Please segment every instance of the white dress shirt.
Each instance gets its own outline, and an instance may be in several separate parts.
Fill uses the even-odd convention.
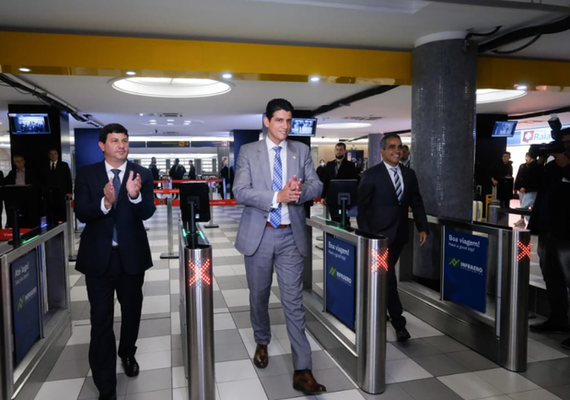
[[[404,191],[404,182],[402,172],[400,167],[399,164],[395,167],[393,167],[383,161],[382,161],[385,165],[388,171],[390,177],[394,186],[394,189],[396,189],[394,174],[392,169],[396,167],[398,174],[402,190],[402,195]]]
[[[274,147],[279,146],[281,147],[280,154],[279,152],[282,165],[282,189],[287,182],[287,140],[282,141],[278,146],[270,140],[268,136],[265,138],[268,151],[271,177],[271,182],[273,182],[273,176],[275,153]],[[287,203],[281,203],[281,224],[285,225],[289,225],[290,221],[288,207]],[[278,207],[277,196],[278,192],[274,192],[273,201],[271,206],[272,210]],[[270,214],[267,219],[268,223],[270,219]]]

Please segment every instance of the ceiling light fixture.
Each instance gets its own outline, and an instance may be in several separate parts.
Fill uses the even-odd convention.
[[[149,97],[168,98],[194,98],[207,97],[225,94],[231,90],[231,86],[226,83],[209,79],[166,78],[123,78],[118,80],[112,81],[112,87],[117,90],[129,94]]]
[[[144,116],[144,113],[139,113],[139,116],[142,117]]]
[[[154,119],[150,119],[152,120],[149,120],[149,122],[154,123],[152,122],[156,123],[158,121]]]
[[[317,127],[319,129],[352,129],[370,127],[371,125],[370,123],[352,122],[349,122],[345,123],[338,123],[318,124]]]
[[[167,122],[173,122],[176,120],[172,119],[167,119]]]
[[[515,85],[515,89],[518,90],[522,90],[526,91],[527,89],[527,85]]]
[[[221,76],[225,79],[230,79],[234,76],[230,73],[225,73]]]
[[[478,89],[476,93],[476,103],[479,104],[491,103],[498,102],[507,101],[522,97],[526,95],[526,91],[522,90],[507,90],[485,89]]]
[[[126,75],[132,76],[136,75],[136,72],[134,71],[126,71]]]
[[[150,122],[150,125],[155,125],[158,123],[154,122]]]
[[[30,68],[22,67],[18,69],[20,70],[18,71],[25,72],[31,72],[31,69]]]
[[[310,79],[311,82],[318,82],[320,81],[320,77],[318,76],[311,76]]]

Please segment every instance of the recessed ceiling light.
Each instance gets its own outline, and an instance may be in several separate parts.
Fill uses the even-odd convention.
[[[30,68],[22,67],[18,69],[20,70],[18,71],[25,72],[31,72],[31,69]]]
[[[318,76],[311,76],[310,79],[311,82],[318,82],[320,81],[320,77]]]
[[[176,120],[172,119],[167,119],[167,122],[173,122]]]
[[[150,125],[155,125],[158,123],[154,122],[150,122]]]
[[[369,123],[351,122],[347,122],[345,123],[338,123],[318,124],[317,127],[319,129],[351,129],[369,127],[372,125]]]
[[[126,71],[126,75],[132,76],[136,75],[136,72],[134,71]]]
[[[112,87],[117,90],[129,94],[149,97],[168,98],[194,98],[215,96],[227,93],[231,90],[230,84],[209,79],[166,78],[140,78],[124,78],[112,82]]]
[[[522,90],[507,90],[485,89],[478,89],[476,93],[476,103],[479,104],[498,102],[511,100],[525,96],[527,93]]]
[[[139,113],[139,116],[143,117],[144,115],[144,113]]]
[[[170,122],[166,124],[169,125],[171,125],[169,126],[174,125],[174,124]]]
[[[230,73],[225,73],[221,76],[225,79],[230,79],[234,76]]]
[[[158,122],[154,119],[152,119],[150,120],[148,121],[152,123],[154,122],[154,123]]]
[[[527,85],[517,85],[515,86],[516,90],[525,90],[526,92],[527,88]]]
[[[190,124],[192,121],[191,120],[188,120],[184,121],[184,123]]]

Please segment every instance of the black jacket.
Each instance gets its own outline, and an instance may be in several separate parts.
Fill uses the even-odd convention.
[[[326,164],[323,176],[323,190],[321,196],[322,198],[326,198],[327,193],[330,182],[333,179],[358,179],[358,174],[355,167],[355,164],[351,162],[344,158],[342,161],[337,174],[335,174],[336,160],[331,161]]]
[[[520,166],[516,177],[515,184],[515,190],[525,189],[525,192],[536,192],[539,187],[539,175],[541,171],[536,161],[534,160],[527,164],[525,163]]]
[[[59,193],[62,198],[67,194],[73,193],[72,181],[70,169],[68,164],[61,161],[57,161],[55,170],[53,172],[51,169],[51,160],[48,165],[43,168],[41,172],[41,182],[42,186],[47,187],[55,187],[59,188]]]

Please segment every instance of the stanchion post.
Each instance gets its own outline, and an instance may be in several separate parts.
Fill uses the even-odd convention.
[[[76,261],[77,254],[75,252],[75,233],[73,221],[74,215],[72,211],[71,203],[71,199],[66,199],[66,222],[67,224],[66,229],[68,245],[68,261]]]
[[[184,336],[187,342],[185,358],[187,362],[188,392],[188,400],[210,400],[215,399],[214,341],[213,306],[212,249],[211,245],[198,245],[193,249],[188,246],[184,247],[185,293],[186,306],[185,313],[186,324],[183,328],[185,332]]]
[[[214,189],[211,185],[210,187],[209,193],[210,207],[210,214],[211,218],[207,225],[204,225],[205,228],[217,228],[220,226],[216,224],[215,223],[214,218],[213,205],[212,207],[211,202],[213,199],[213,193]]]
[[[168,251],[160,254],[160,259],[175,259],[179,258],[179,253],[174,253],[173,246],[173,230],[172,215],[173,217],[172,208],[172,196],[167,197],[167,232]]]
[[[359,250],[357,265],[358,282],[357,293],[357,324],[356,351],[358,355],[357,366],[357,384],[366,392],[372,394],[382,394],[386,388],[385,376],[386,356],[386,284],[388,269],[388,256],[387,239],[368,238],[364,236],[359,236],[358,246]],[[358,235],[364,235],[360,231]]]

